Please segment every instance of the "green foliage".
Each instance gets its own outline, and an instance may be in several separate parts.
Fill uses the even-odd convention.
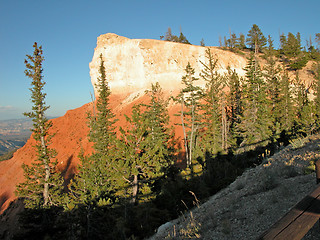
[[[184,142],[186,157],[186,163],[189,168],[194,160],[198,157],[193,155],[197,149],[197,138],[199,134],[199,130],[202,124],[202,117],[200,111],[201,109],[200,104],[200,100],[203,95],[202,89],[194,84],[200,79],[194,77],[195,71],[191,66],[190,63],[188,63],[185,70],[186,74],[182,78],[182,83],[184,87],[179,94],[175,99],[177,103],[181,104],[181,109],[178,114],[181,118],[181,125],[183,129],[184,138]]]
[[[109,106],[109,101],[110,91],[106,77],[105,67],[102,55],[99,56],[101,61],[99,71],[100,75],[97,82],[97,87],[99,95],[96,104],[96,109],[93,110],[93,113],[88,113],[90,130],[89,135],[89,140],[93,142],[94,152],[91,156],[84,156],[80,154],[81,165],[79,167],[79,172],[70,185],[71,193],[72,198],[75,204],[87,204],[89,207],[91,204],[106,205],[110,205],[116,201],[116,197],[112,194],[118,186],[117,177],[114,168],[115,161],[116,158],[115,153],[117,141],[114,124],[117,121]]]
[[[245,41],[245,37],[244,34],[241,33],[238,38],[236,34],[230,32],[229,34],[229,38],[224,37],[224,47],[231,50],[231,51],[236,52],[240,52],[237,50],[242,50],[246,49]]]
[[[203,113],[203,120],[202,130],[200,134],[201,141],[200,148],[201,153],[202,157],[207,150],[214,154],[221,150],[225,148],[225,139],[222,139],[222,117],[225,119],[224,108],[225,103],[222,102],[223,96],[222,90],[225,86],[223,77],[217,72],[216,68],[218,60],[217,58],[214,58],[209,48],[206,51],[206,63],[201,62],[203,69],[201,73],[201,77],[206,83],[202,98],[203,102],[201,106],[201,110]]]
[[[172,143],[172,129],[168,128],[169,120],[167,109],[166,109],[168,102],[164,100],[161,89],[159,84],[152,85],[152,90],[146,92],[150,98],[150,103],[137,105],[133,107],[131,117],[126,116],[128,129],[120,128],[121,136],[121,152],[119,161],[123,163],[123,178],[133,187],[130,192],[132,200],[135,204],[139,199],[144,201],[153,197],[152,189],[155,182],[164,175],[168,167],[173,164],[173,155],[174,151]]]
[[[178,113],[184,133],[184,147],[188,168],[182,171],[174,166],[175,156],[173,130],[169,128],[168,101],[164,100],[159,83],[152,85],[150,90],[146,91],[149,101],[134,106],[131,115],[126,116],[127,126],[120,129],[120,139],[116,139],[115,126],[115,116],[110,109],[109,102],[110,90],[108,86],[102,55],[97,87],[99,94],[95,108],[88,114],[90,127],[89,140],[93,143],[94,153],[88,157],[81,153],[79,171],[69,186],[69,199],[57,196],[61,193],[61,176],[55,174],[56,162],[50,160],[50,195],[54,200],[49,204],[62,207],[40,209],[43,199],[42,195],[43,177],[47,173],[41,169],[48,158],[40,152],[42,145],[38,145],[39,159],[45,159],[31,166],[24,166],[27,181],[33,188],[20,184],[20,191],[39,209],[32,209],[25,216],[26,235],[20,235],[24,239],[40,238],[97,239],[141,239],[153,233],[158,226],[193,206],[195,194],[202,201],[232,182],[244,169],[260,164],[267,150],[273,152],[282,144],[286,145],[295,134],[307,135],[319,128],[320,91],[319,76],[319,63],[314,70],[315,78],[313,87],[315,99],[311,101],[309,94],[310,87],[300,81],[298,75],[293,83],[289,82],[288,70],[295,70],[303,67],[305,57],[311,58],[320,50],[315,48],[309,50],[309,56],[301,51],[300,35],[281,36],[281,50],[275,51],[270,35],[266,46],[266,40],[256,24],[249,32],[247,42],[256,53],[249,56],[245,78],[240,78],[236,71],[229,68],[227,73],[222,77],[217,71],[218,59],[207,49],[205,53],[206,61],[200,76],[206,84],[204,89],[198,86],[194,70],[189,63],[182,78],[183,87],[175,100],[182,107]],[[184,237],[200,238],[200,226],[190,214],[186,227],[177,233]],[[275,173],[266,171],[262,176],[265,180],[255,191],[266,191],[278,185]],[[232,32],[229,39],[225,38],[225,46],[234,49],[246,49],[245,38],[241,33],[239,38]],[[188,42],[181,32],[179,37],[172,35],[170,27],[165,37],[167,41]],[[289,177],[298,174],[292,166],[282,169],[281,173]],[[259,52],[263,52],[263,57],[266,63],[262,71],[257,60]],[[38,140],[45,139],[50,140],[49,136],[38,131]],[[36,122],[34,126],[49,130],[50,124],[46,125]],[[34,100],[35,104],[44,101],[45,94],[36,94],[41,101]],[[225,233],[229,233],[229,224],[226,220],[223,226]],[[283,66],[278,66],[277,59],[280,52]],[[36,198],[30,197],[31,190],[38,193]],[[47,151],[50,156],[54,156],[54,152]],[[38,76],[30,70],[29,75]],[[39,112],[29,114],[37,117]],[[293,142],[295,147],[302,144]]]
[[[100,155],[107,156],[114,152],[109,149],[115,146],[115,130],[114,123],[117,121],[114,114],[111,110],[109,104],[109,97],[111,93],[107,82],[104,64],[102,53],[100,56],[101,62],[99,70],[100,76],[98,79],[97,87],[99,95],[97,100],[96,107],[97,112],[92,114],[90,112],[88,117],[90,120],[90,127],[89,140],[94,143],[94,148],[97,154],[102,154]]]
[[[261,52],[266,44],[267,41],[259,27],[255,24],[254,23],[252,27],[248,32],[246,41],[249,45],[252,51],[253,49],[255,53]]]
[[[275,111],[275,123],[273,124],[279,124],[279,128],[281,132],[290,132],[292,128],[293,124],[294,111],[293,96],[293,91],[291,87],[290,86],[290,81],[288,76],[288,72],[284,69],[282,74],[281,74],[279,86],[280,88],[280,92],[278,105],[278,111]]]
[[[305,136],[310,134],[313,132],[314,128],[314,117],[312,113],[312,106],[309,100],[308,93],[309,95],[309,88],[311,87],[306,87],[304,83],[300,80],[298,73],[297,72],[296,77],[294,82],[295,88],[295,97],[294,99],[296,107],[295,115],[297,116],[294,121],[294,130],[296,134]]]
[[[31,91],[31,100],[33,104],[31,112],[23,114],[33,120],[33,137],[36,141],[35,148],[37,152],[36,156],[37,156],[36,160],[29,165],[23,165],[25,181],[19,184],[18,185],[16,191],[18,197],[23,198],[27,208],[40,208],[54,206],[59,206],[62,202],[63,198],[62,194],[63,186],[63,180],[60,174],[57,170],[57,162],[55,159],[56,153],[54,149],[47,147],[50,145],[50,141],[53,135],[49,134],[49,130],[52,125],[45,116],[45,112],[50,107],[45,105],[45,98],[46,94],[43,90],[45,83],[43,80],[43,72],[42,63],[44,60],[42,49],[43,48],[35,43],[33,44],[34,50],[33,55],[27,55],[27,59],[25,61],[26,68],[25,73],[26,76],[32,79],[30,91]]]
[[[166,41],[177,42],[181,43],[190,44],[190,43],[187,39],[182,32],[181,30],[180,33],[179,37],[175,35],[172,34],[172,31],[170,27],[169,27],[167,32],[166,32],[165,36],[160,36],[160,39],[164,39]]]
[[[275,140],[278,137],[281,131],[280,126],[280,120],[283,113],[282,111],[283,103],[281,100],[282,95],[281,94],[281,75],[280,77],[281,67],[276,63],[275,51],[273,47],[273,41],[269,35],[268,40],[268,47],[265,49],[264,56],[266,60],[266,63],[264,67],[264,76],[267,87],[267,97],[270,102],[270,115],[272,123],[271,128],[272,132],[272,136]]]
[[[246,49],[245,40],[245,35],[241,33],[239,37],[238,41],[236,45],[236,47],[240,49],[241,50],[242,50]]]
[[[269,104],[266,94],[266,84],[263,77],[260,67],[256,59],[253,54],[251,54],[247,65],[245,69],[246,73],[246,78],[244,79],[243,90],[242,105],[243,109],[242,114],[240,118],[240,123],[236,126],[242,138],[242,145],[246,145],[254,143],[268,139],[271,134],[270,128],[272,124],[272,120],[270,115],[270,111]]]
[[[280,37],[281,48],[280,51],[283,61],[287,63],[289,68],[293,70],[298,70],[303,68],[306,64],[308,62],[308,58],[305,53],[301,51],[302,47],[301,46],[301,40],[300,33],[298,32],[295,37],[291,32],[289,32],[287,38],[283,33]]]
[[[313,113],[315,116],[315,128],[318,130],[320,127],[320,62],[318,62],[314,67],[315,74],[313,86],[314,94],[315,98],[314,99],[314,106]]]
[[[240,118],[242,114],[243,109],[242,106],[242,91],[241,84],[242,80],[237,73],[236,70],[231,70],[229,66],[228,69],[228,73],[225,75],[226,83],[229,88],[229,94],[227,95],[228,117],[228,121],[229,129],[228,136],[229,134],[228,140],[230,147],[234,148],[237,147],[237,143],[240,138],[240,136],[237,130],[237,126],[240,122]]]

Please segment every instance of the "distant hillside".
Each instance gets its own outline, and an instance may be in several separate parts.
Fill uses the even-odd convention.
[[[32,127],[32,121],[28,119],[12,119],[10,120],[1,120],[0,123],[0,155],[2,155],[8,152],[21,147],[24,145],[31,134],[30,128]]]
[[[0,156],[17,149],[23,146],[31,136],[31,129],[33,124],[31,120],[27,118],[24,118],[20,119],[0,120]],[[48,117],[49,119],[53,119],[57,117]]]
[[[0,155],[2,155],[8,152],[21,147],[26,143],[26,140],[6,140],[0,139]]]

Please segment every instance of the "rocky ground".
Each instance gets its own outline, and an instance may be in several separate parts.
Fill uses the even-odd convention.
[[[315,174],[311,171],[314,166],[313,162],[320,157],[320,135],[315,135],[308,138],[300,140],[296,140],[276,154],[270,158],[266,159],[262,164],[254,168],[247,170],[228,187],[213,196],[205,203],[199,204],[195,195],[195,208],[179,218],[161,227],[156,235],[151,238],[152,240],[163,239],[217,239],[221,240],[244,239],[256,239],[266,230],[279,219],[298,202],[316,187]],[[315,225],[303,239],[320,239],[320,232],[319,223]]]

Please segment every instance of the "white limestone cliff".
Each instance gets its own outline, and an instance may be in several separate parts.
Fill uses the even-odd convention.
[[[112,33],[108,33],[98,37],[93,59],[89,65],[91,80],[95,90],[95,96],[97,92],[95,85],[99,76],[100,54],[102,54],[104,59],[107,77],[112,93],[117,94],[136,92],[150,88],[151,83],[159,82],[162,88],[167,91],[173,91],[181,88],[181,78],[185,73],[185,69],[188,61],[195,70],[197,76],[203,68],[201,61],[206,63],[205,52],[206,48],[204,47],[151,39],[129,39]],[[244,74],[243,68],[246,66],[246,59],[231,52],[222,50],[216,47],[210,47],[212,54],[218,56],[218,71],[221,73],[226,72],[227,65],[237,71],[240,76]],[[199,85],[203,85],[203,82],[199,81]]]

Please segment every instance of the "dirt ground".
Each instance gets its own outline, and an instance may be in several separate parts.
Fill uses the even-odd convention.
[[[316,187],[316,178],[312,168],[314,168],[314,161],[320,157],[320,135],[315,135],[308,138],[293,141],[292,144],[284,148],[273,156],[267,159],[260,165],[254,168],[248,169],[229,186],[210,198],[207,202],[198,205],[191,211],[177,219],[163,226],[161,232],[153,236],[151,239],[216,239],[223,240],[256,239],[310,192]],[[319,224],[315,224],[314,226],[303,239],[320,239],[320,229]]]

